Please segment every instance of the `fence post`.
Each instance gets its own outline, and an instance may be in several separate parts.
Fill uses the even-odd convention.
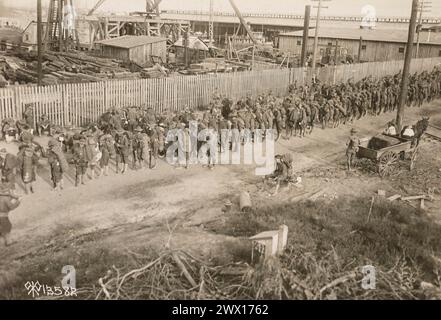
[[[104,81],[103,99],[103,103],[105,110],[105,111],[109,110],[108,99],[108,82],[106,81]]]
[[[66,90],[67,90],[66,85],[62,85],[61,90],[61,101],[63,109],[64,117],[64,121],[63,125],[70,124],[69,107]]]
[[[13,89],[13,111],[13,115],[14,119],[18,119],[19,117],[21,120],[22,115],[20,114],[18,114],[19,108],[19,107],[21,104],[21,97],[17,86],[14,86]]]

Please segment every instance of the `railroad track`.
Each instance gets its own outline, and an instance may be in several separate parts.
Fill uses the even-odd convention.
[[[430,125],[426,132],[426,136],[433,140],[435,140],[439,142],[441,142],[441,128],[436,126]]]

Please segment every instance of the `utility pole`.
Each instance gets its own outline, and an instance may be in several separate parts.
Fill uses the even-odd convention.
[[[324,7],[322,6],[322,2],[326,1],[328,2],[333,0],[311,0],[316,2],[317,1],[319,2],[318,6],[313,8],[317,8],[316,28],[315,32],[314,47],[313,53],[312,70],[313,77],[315,78],[316,72],[316,63],[318,52],[318,46],[319,34],[321,15],[321,8],[325,9],[329,7]]]
[[[307,55],[308,44],[309,36],[310,21],[311,5],[306,5],[305,8],[304,26],[303,35],[303,40],[301,58],[301,68],[305,67]]]
[[[42,70],[42,9],[41,0],[37,0],[37,42],[38,62],[37,70],[38,76],[38,85],[41,86],[42,84],[42,77],[43,79]]]
[[[183,44],[184,42],[184,56],[185,66],[188,67],[190,63],[189,62],[189,30],[187,29],[184,35]]]
[[[210,0],[210,8],[209,25],[209,40],[210,46],[213,46],[214,38],[214,0]]]
[[[409,28],[408,40],[403,71],[401,87],[400,97],[397,114],[396,124],[398,129],[401,133],[404,116],[406,102],[407,98],[409,81],[410,69],[413,53],[414,40],[415,36],[417,20],[418,10],[418,6],[419,0],[412,0],[412,10]]]
[[[416,54],[416,58],[419,58],[420,40],[420,35],[423,24],[423,14],[432,11],[430,10],[431,6],[431,2],[430,2],[426,0],[420,0],[419,7],[419,18],[417,30],[417,41]]]

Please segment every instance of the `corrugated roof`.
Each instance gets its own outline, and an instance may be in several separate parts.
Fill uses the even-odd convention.
[[[361,36],[366,41],[394,42],[403,43],[407,43],[408,35],[408,30],[404,30],[376,29],[372,30],[368,29],[362,29],[326,28],[322,28],[319,33],[319,37],[323,38],[353,40],[359,40]],[[429,34],[426,32],[422,32],[420,38],[421,44],[437,44],[441,45],[441,34],[431,33],[429,39]],[[297,37],[303,35],[303,31],[295,31],[293,32],[283,33],[279,36],[293,36]],[[314,31],[309,33],[309,37],[314,37],[315,33]]]
[[[168,41],[166,40],[168,39],[160,37],[140,36],[135,36],[128,35],[120,37],[106,40],[103,40],[96,43],[98,43],[102,45],[123,48],[132,48],[148,44],[149,44]]]

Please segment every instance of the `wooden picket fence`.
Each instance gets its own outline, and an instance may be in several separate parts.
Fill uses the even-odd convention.
[[[254,96],[271,91],[275,95],[283,95],[287,92],[289,85],[295,82],[299,85],[303,85],[310,81],[311,77],[310,71],[303,68],[294,69],[276,69],[224,74],[173,77],[161,79],[121,80],[92,83],[67,84],[38,87],[39,86],[14,86],[0,89],[0,121],[6,118],[20,119],[27,104],[33,104],[35,108],[35,119],[39,119],[42,114],[47,114],[52,122],[61,125],[69,125],[80,126],[98,120],[101,114],[110,109],[133,106],[148,106],[159,112],[167,110],[179,111],[186,108],[195,109],[199,107],[208,105],[215,93],[235,99],[241,98],[250,95]],[[357,81],[368,76],[379,77],[399,73],[403,65],[403,61],[391,61],[382,63],[371,63],[339,66],[322,68],[318,70],[318,77],[323,83],[333,84],[350,80]],[[435,66],[441,64],[441,57],[431,59],[415,59],[412,65],[411,72],[430,71]]]

